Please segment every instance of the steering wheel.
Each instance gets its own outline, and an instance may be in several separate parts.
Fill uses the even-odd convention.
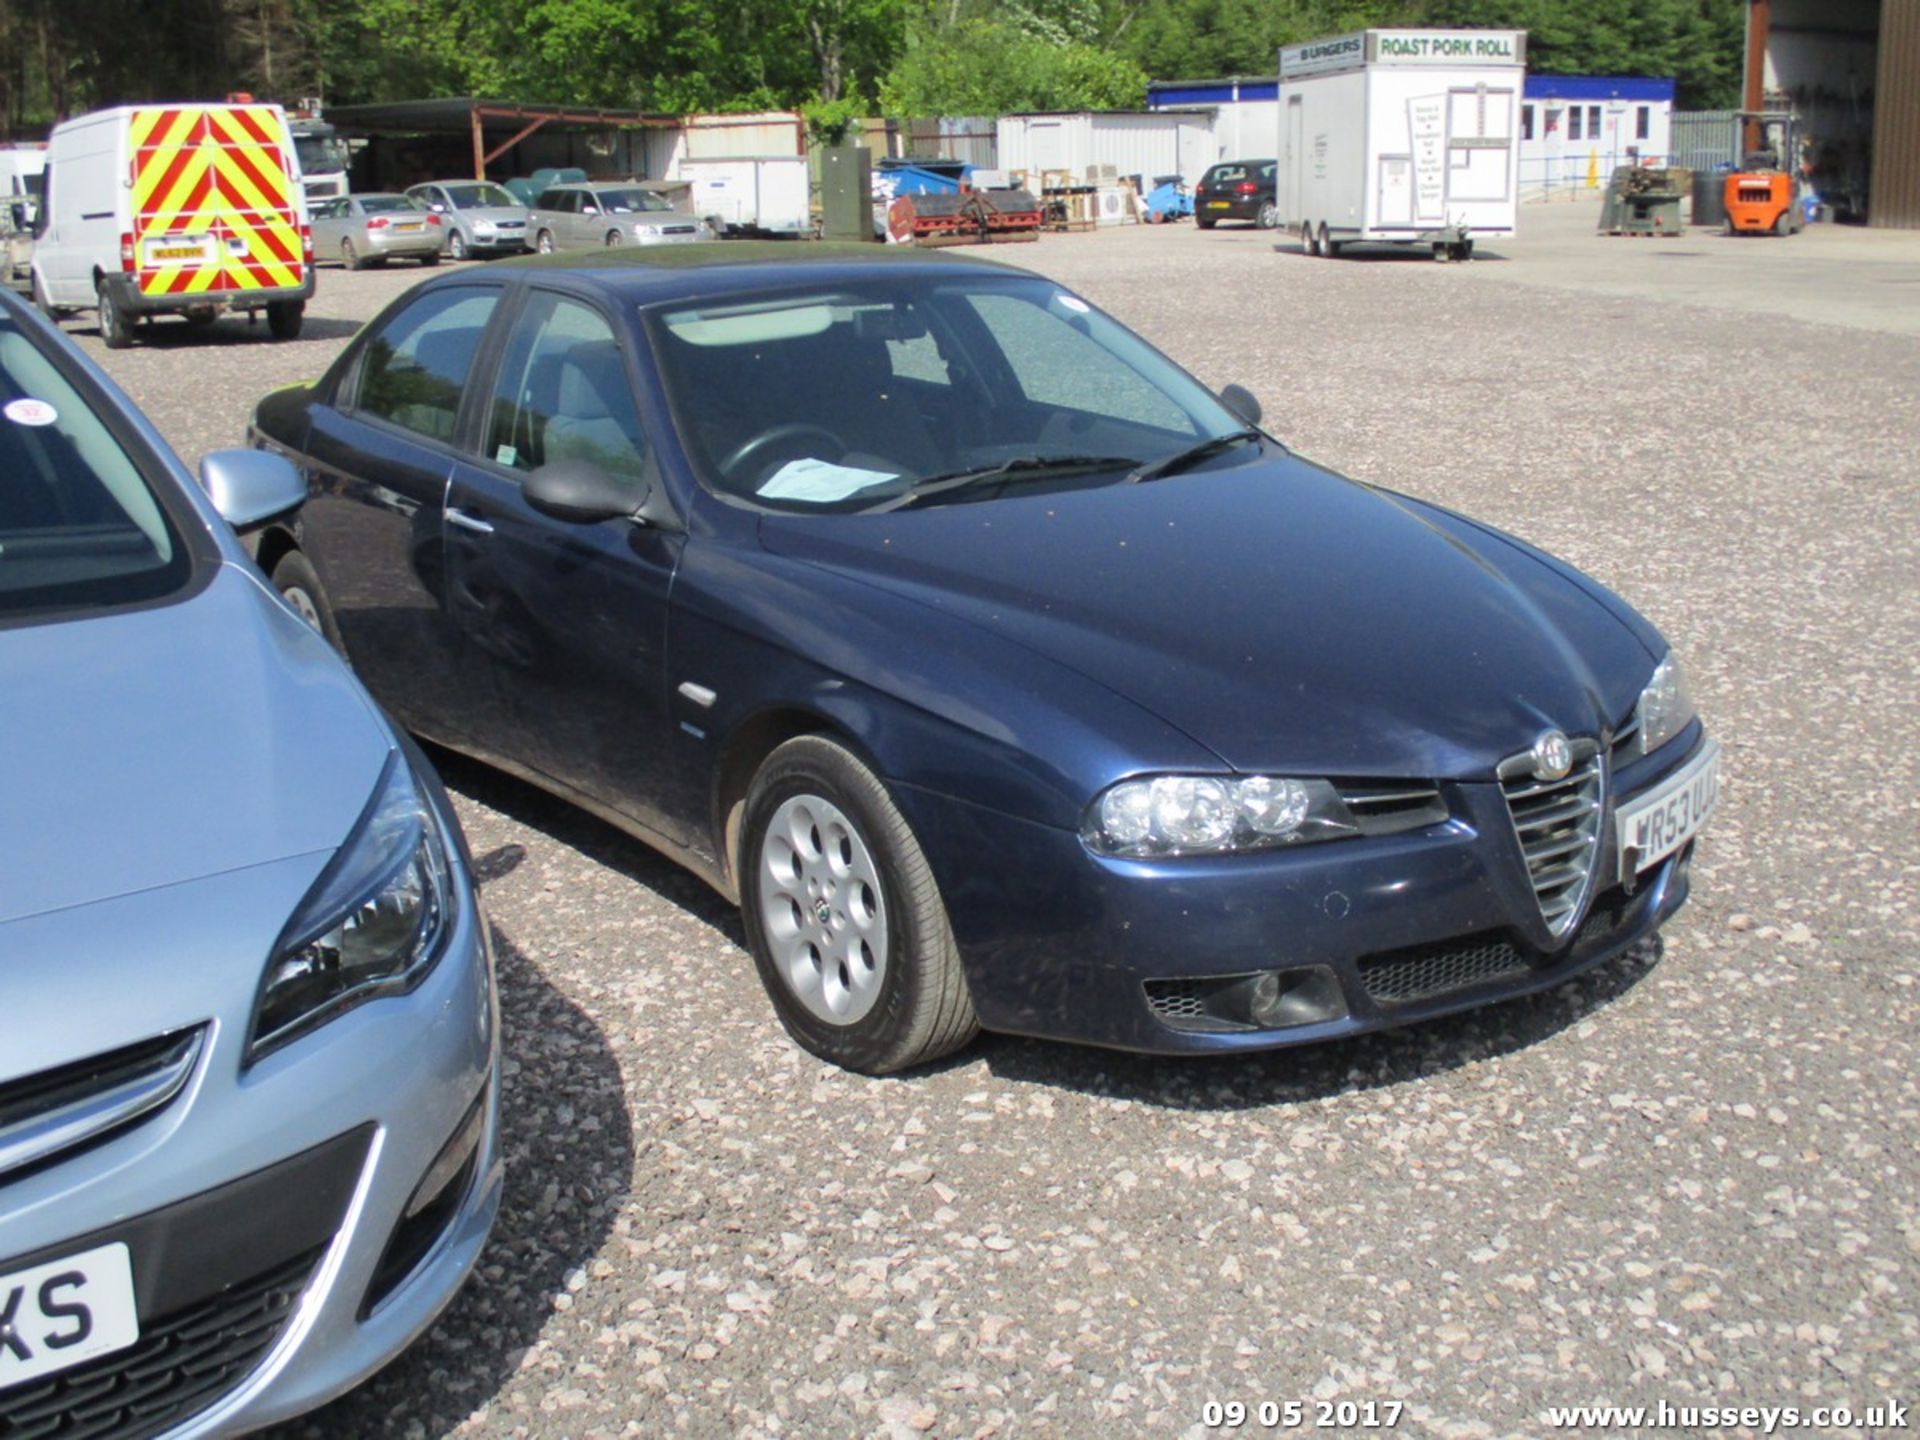
[[[783,445],[804,440],[825,442],[832,452],[830,459],[838,459],[846,453],[847,447],[841,439],[820,425],[797,421],[778,424],[737,446],[720,464],[721,471],[731,477],[751,462],[764,460],[768,453]]]

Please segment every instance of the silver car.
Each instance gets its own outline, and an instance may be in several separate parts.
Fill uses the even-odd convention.
[[[9,293],[0,297],[0,518],[0,686],[6,719],[0,760],[0,1210],[0,1436],[186,1437],[246,1432],[308,1411],[379,1369],[435,1319],[473,1267],[500,1204],[499,1031],[489,944],[462,837],[431,768],[381,714],[332,648],[270,585],[233,531],[282,515],[305,496],[300,476],[278,456],[239,450],[207,456],[199,489],[127,399],[53,327]]]
[[[459,262],[473,255],[523,252],[530,247],[529,210],[502,186],[486,181],[463,180],[425,183],[410,187],[405,193],[443,221],[443,249],[449,258]]]
[[[445,227],[444,221],[406,193],[369,193],[313,201],[309,213],[316,262],[336,259],[349,269],[360,270],[372,265],[384,265],[389,258],[409,258],[430,266],[439,262]]]
[[[710,238],[706,227],[698,218],[676,210],[662,195],[633,182],[564,183],[547,188],[537,199],[530,215],[534,249],[542,253],[637,244],[684,243]]]

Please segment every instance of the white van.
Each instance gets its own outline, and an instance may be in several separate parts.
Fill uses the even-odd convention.
[[[127,346],[141,318],[170,312],[204,324],[223,310],[264,310],[275,339],[297,337],[314,282],[308,213],[293,145],[281,107],[265,104],[182,103],[118,107],[74,118],[53,128],[47,149],[46,192],[31,268],[34,297],[49,314],[97,307],[102,337],[111,349]]]
[[[34,233],[43,193],[43,180],[46,163],[46,147],[40,144],[0,146],[0,247],[4,248],[5,282],[20,288],[28,281]]]

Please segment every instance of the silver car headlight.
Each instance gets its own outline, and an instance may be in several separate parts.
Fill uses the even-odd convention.
[[[1168,775],[1124,781],[1107,789],[1089,807],[1082,826],[1083,841],[1097,853],[1128,857],[1177,856],[1263,849],[1355,835],[1360,829],[1336,791],[1324,780],[1268,776],[1234,777]]]
[[[664,238],[657,227],[646,225],[634,225],[633,232],[638,244],[651,244],[658,243]]]
[[[414,988],[437,960],[450,919],[450,869],[441,831],[416,777],[403,756],[396,752],[389,760],[372,798],[353,831],[301,902],[276,943],[256,1002],[247,1054],[249,1062],[364,1001]]]
[[[1696,712],[1688,692],[1680,662],[1670,652],[1656,668],[1640,697],[1636,708],[1640,753],[1649,755],[1683,731],[1695,719]]]

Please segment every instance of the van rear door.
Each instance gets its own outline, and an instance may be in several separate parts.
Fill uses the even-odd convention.
[[[287,291],[306,281],[301,234],[302,215],[284,118],[276,107],[259,105],[137,107],[130,116],[132,253],[135,281],[142,296],[201,296],[245,304],[244,291]]]

